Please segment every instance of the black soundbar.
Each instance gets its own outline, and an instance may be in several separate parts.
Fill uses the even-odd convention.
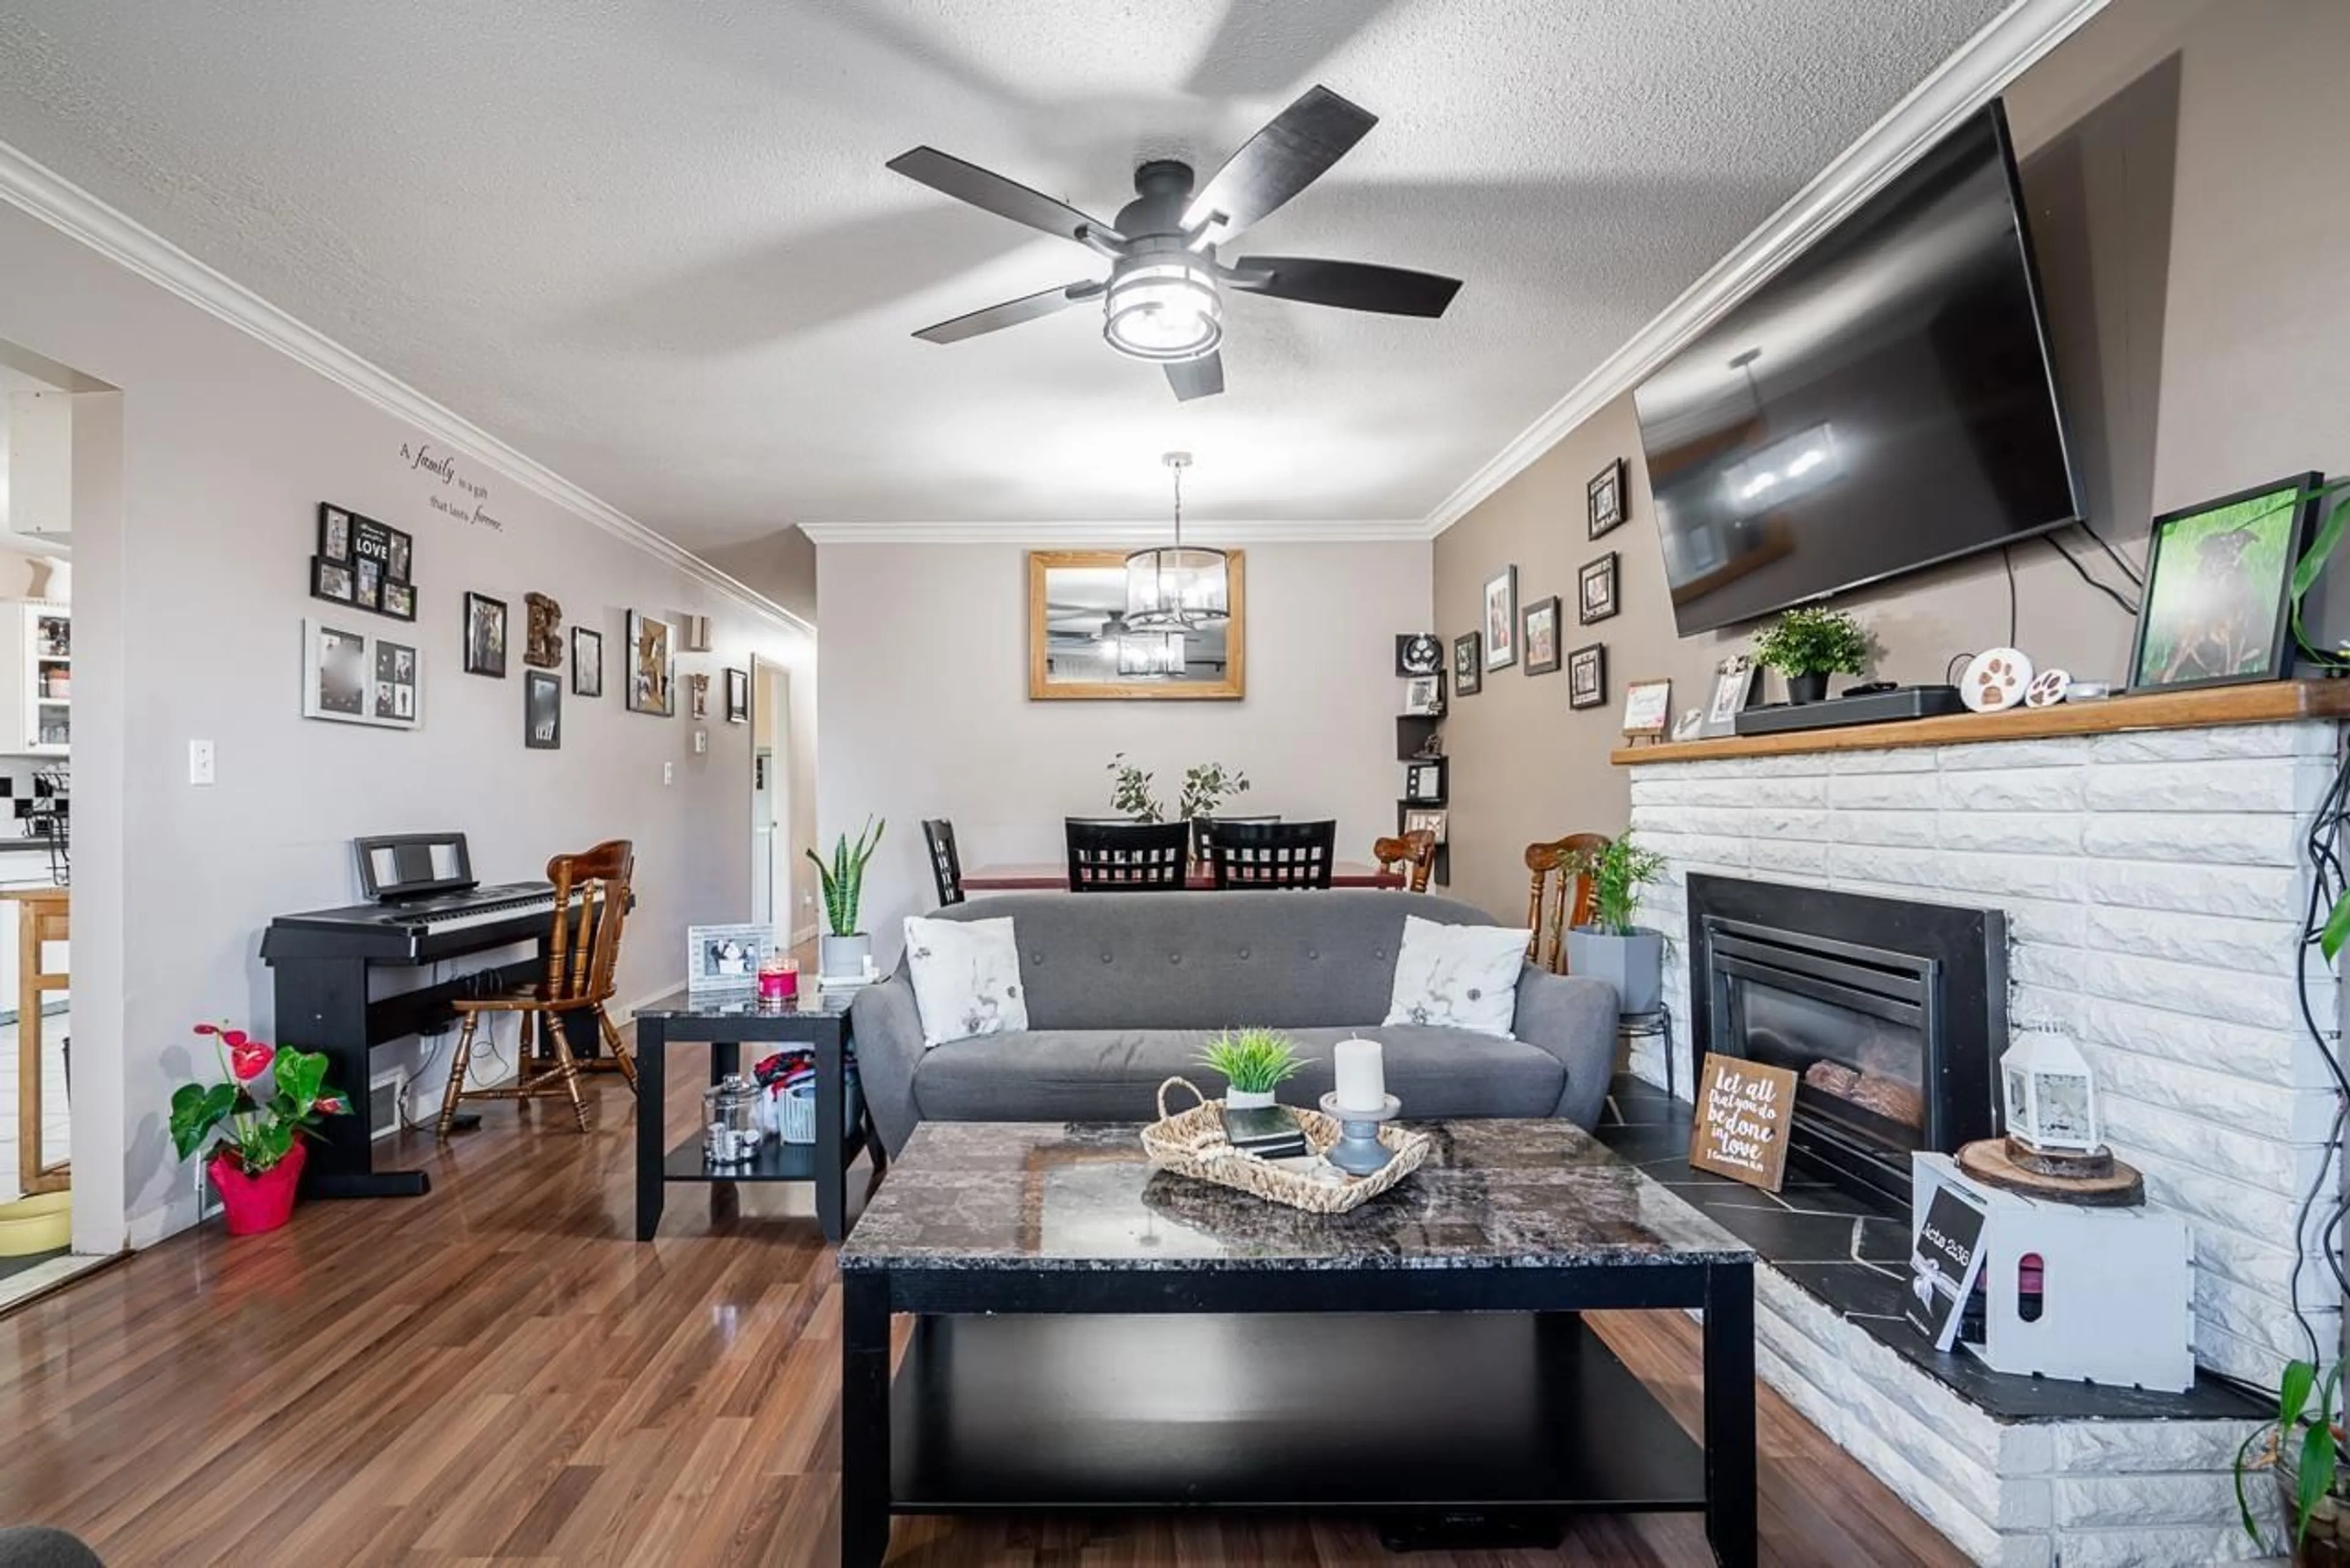
[[[1946,685],[1920,685],[1840,697],[1805,704],[1783,703],[1751,706],[1737,713],[1734,732],[1741,736],[1785,732],[1925,718],[1966,711],[1957,687]]]

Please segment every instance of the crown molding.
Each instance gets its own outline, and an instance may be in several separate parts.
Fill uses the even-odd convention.
[[[2110,0],[2017,0],[1954,53],[1799,192],[1625,344],[1440,502],[1423,522],[1424,535],[1434,538],[1535,461],[1572,430],[1628,391],[1762,283],[2102,9]]]
[[[1101,520],[870,522],[807,522],[797,525],[816,545],[990,544],[1034,546],[1141,545],[1170,543],[1172,530],[1169,521],[1154,520]],[[1426,541],[1431,536],[1423,519],[1406,518],[1381,520],[1188,520],[1198,543],[1217,546],[1277,544],[1342,544]]]
[[[0,198],[132,272],[251,336],[448,447],[733,600],[754,615],[813,636],[814,625],[556,472],[267,301],[14,147],[0,140]]]

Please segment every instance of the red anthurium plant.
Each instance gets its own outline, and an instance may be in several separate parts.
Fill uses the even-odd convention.
[[[350,1107],[341,1094],[324,1083],[327,1056],[291,1048],[278,1049],[239,1030],[203,1023],[194,1033],[213,1039],[224,1073],[222,1083],[186,1083],[174,1091],[170,1130],[181,1158],[193,1158],[218,1133],[211,1161],[214,1166],[230,1165],[241,1175],[258,1176],[276,1168],[297,1151],[296,1139],[328,1116],[346,1113]]]

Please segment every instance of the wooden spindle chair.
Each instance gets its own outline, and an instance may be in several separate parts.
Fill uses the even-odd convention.
[[[953,824],[948,819],[924,819],[922,827],[941,906],[944,907],[966,901]]]
[[[1378,838],[1372,846],[1373,854],[1382,872],[1409,871],[1409,890],[1417,893],[1427,892],[1432,870],[1437,845],[1436,835],[1429,829],[1416,829],[1399,836]]]
[[[1065,825],[1068,888],[1073,892],[1182,890],[1187,885],[1190,826],[1187,823],[1102,825],[1067,818]]]
[[[1611,841],[1601,834],[1579,833],[1557,840],[1528,845],[1523,858],[1531,876],[1527,961],[1552,973],[1566,972],[1565,930],[1588,923],[1593,914],[1594,890],[1591,877],[1582,868],[1586,856],[1606,849]]]
[[[1295,823],[1270,822],[1247,823],[1228,818],[1209,821],[1205,830],[1205,847],[1215,888],[1326,888],[1332,884],[1336,820]]]
[[[571,1014],[592,1015],[610,1060],[634,1092],[636,1068],[605,1007],[614,993],[616,971],[633,871],[632,844],[624,840],[601,843],[583,854],[557,855],[547,863],[546,873],[556,890],[545,975],[526,990],[495,995],[459,998],[452,1003],[463,1024],[436,1130],[446,1138],[463,1099],[511,1097],[518,1102],[558,1093],[567,1096],[582,1132],[589,1128],[588,1107],[578,1085],[582,1065],[570,1048],[565,1027]],[[520,1049],[515,1083],[486,1090],[466,1087],[473,1046],[484,1014],[520,1013]]]

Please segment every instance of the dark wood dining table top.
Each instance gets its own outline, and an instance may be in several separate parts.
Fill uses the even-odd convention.
[[[1066,864],[1056,862],[989,864],[963,873],[962,882],[966,892],[988,891],[1067,890],[1068,882]],[[1331,887],[1399,888],[1406,884],[1402,874],[1382,870],[1375,865],[1347,861],[1333,862]],[[1187,888],[1193,890],[1210,890],[1214,887],[1212,873],[1202,865],[1187,872]]]

